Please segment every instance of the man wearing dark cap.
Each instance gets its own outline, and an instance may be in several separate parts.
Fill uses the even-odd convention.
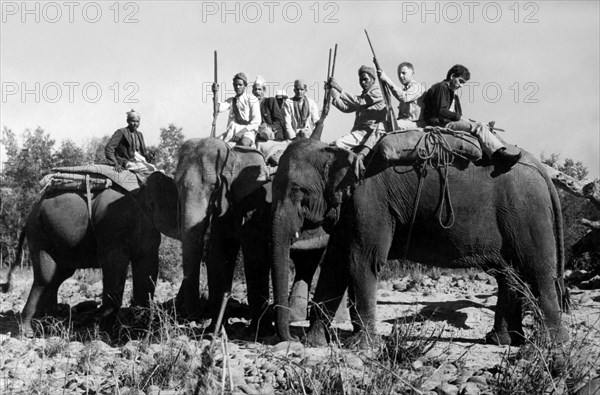
[[[341,111],[345,113],[355,113],[355,121],[352,130],[347,134],[336,140],[331,144],[339,147],[349,149],[359,146],[363,146],[372,148],[379,138],[385,131],[384,123],[386,118],[386,107],[380,87],[376,82],[376,74],[374,68],[366,66],[361,66],[358,71],[359,83],[362,89],[362,93],[358,96],[352,95],[342,90],[339,84],[332,77],[329,82],[333,96],[332,104]],[[366,151],[358,153],[365,155]]]
[[[315,123],[319,118],[319,111],[316,102],[306,96],[307,84],[302,80],[296,80],[294,83],[294,97],[290,100],[286,101],[285,110],[286,130],[290,139],[294,138],[298,135],[302,137],[309,138],[315,127]]]
[[[114,167],[115,171],[120,172],[124,169],[144,171],[152,171],[156,169],[149,161],[143,136],[138,130],[140,122],[140,115],[132,109],[131,111],[127,112],[127,122],[128,126],[117,130],[109,140],[105,148],[105,155],[108,163]]]
[[[218,137],[231,144],[236,144],[246,146],[250,146],[254,145],[258,128],[261,123],[260,104],[258,99],[252,95],[248,95],[246,91],[248,80],[245,73],[239,72],[233,78],[233,85],[236,95],[219,104],[218,112],[221,113],[229,110],[228,124],[225,133]],[[215,94],[219,91],[219,85],[213,82],[212,89]]]

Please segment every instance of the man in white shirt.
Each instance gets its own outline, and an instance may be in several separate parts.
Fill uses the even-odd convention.
[[[401,83],[400,87],[396,86],[390,78],[381,70],[377,70],[380,79],[389,86],[392,93],[399,102],[398,113],[399,111],[397,123],[399,130],[406,130],[424,126],[421,115],[421,111],[423,96],[423,89],[421,85],[413,79],[414,67],[410,62],[403,62],[398,67],[398,76]]]
[[[285,113],[286,129],[289,139],[293,139],[297,136],[308,138],[311,134],[315,127],[315,123],[319,118],[319,111],[316,102],[306,96],[307,84],[301,80],[294,81],[294,96],[291,100],[287,100],[284,107]]]
[[[245,73],[239,72],[233,78],[233,85],[236,95],[219,104],[218,112],[221,113],[229,110],[228,124],[225,133],[218,137],[231,144],[235,144],[245,146],[250,146],[254,145],[258,128],[261,123],[260,102],[254,95],[248,95],[246,91],[248,78]],[[219,85],[213,82],[212,91],[216,94],[219,89]]]

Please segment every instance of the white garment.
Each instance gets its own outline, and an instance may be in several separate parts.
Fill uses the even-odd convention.
[[[318,106],[315,101],[305,96],[305,100],[307,100],[309,105],[309,115],[304,128],[299,128],[296,119],[298,118],[295,110],[294,101],[290,99],[286,99],[283,106],[287,131],[291,139],[295,138],[297,134],[302,131],[309,135],[311,134],[319,117],[319,111]]]
[[[234,109],[232,105],[235,97],[230,97],[224,102],[219,103],[219,107],[218,112],[221,113],[229,110],[229,114],[227,127],[225,132],[218,137],[227,142],[236,141],[246,136],[254,144],[259,125],[261,124],[260,102],[257,98],[244,92],[237,99],[237,105],[240,115],[243,120],[248,122],[248,124],[243,124],[237,123]]]

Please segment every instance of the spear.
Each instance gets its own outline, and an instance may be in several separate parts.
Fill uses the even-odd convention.
[[[216,135],[216,126],[218,114],[219,102],[217,94],[217,92],[213,92],[213,119],[211,133],[210,137],[214,138]],[[215,49],[214,54],[214,83],[218,85],[217,64],[217,52]]]
[[[398,128],[397,122],[391,102],[390,94],[388,86],[382,82],[380,77],[377,76],[383,95],[386,106],[387,112],[387,120],[386,124],[392,128],[392,130],[397,130]],[[366,29],[364,29],[371,50],[373,55],[373,61],[377,70],[381,70],[379,63],[376,57],[374,49]]]

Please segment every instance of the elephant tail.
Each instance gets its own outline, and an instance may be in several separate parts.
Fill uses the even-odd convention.
[[[0,283],[0,292],[5,293],[9,291],[12,272],[17,263],[21,261],[23,251],[23,247],[26,236],[26,226],[21,231],[19,237],[17,248],[17,252],[15,261],[13,261],[9,268],[5,278]]]
[[[565,257],[564,234],[564,223],[560,201],[557,190],[547,172],[543,171],[544,177],[548,185],[548,188],[551,196],[552,208],[554,215],[554,222],[556,243],[557,259],[557,267],[556,286],[562,310],[566,312],[570,311],[570,294],[568,289],[566,288],[564,280],[565,268]]]

